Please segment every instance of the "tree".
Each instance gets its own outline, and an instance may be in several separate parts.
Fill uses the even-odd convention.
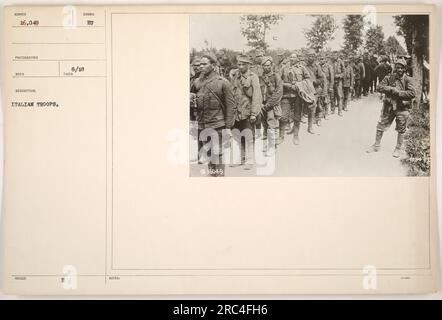
[[[366,35],[365,49],[371,54],[385,54],[384,41],[384,33],[382,29],[382,26],[376,25],[377,26],[372,26],[367,30]]]
[[[328,41],[334,39],[333,33],[337,30],[338,26],[336,25],[335,20],[332,15],[312,15],[316,18],[311,28],[309,29],[305,29],[303,32],[307,40],[308,46],[318,52],[323,49]]]
[[[277,24],[284,18],[280,15],[244,15],[240,17],[241,30],[240,30],[242,35],[246,37],[247,41],[247,45],[254,49],[261,48],[265,50],[269,47],[266,41],[266,33],[270,30],[272,26]]]
[[[362,32],[364,25],[363,15],[348,15],[343,19],[344,39],[344,50],[352,54],[355,54],[363,43]]]
[[[417,88],[417,101],[419,105],[422,92],[423,80],[423,62],[425,58],[428,62],[429,54],[429,15],[397,15],[399,16],[394,16],[395,22],[399,29],[397,34],[404,37],[408,53],[411,55],[412,61],[412,70],[413,78],[415,79]]]
[[[422,96],[423,86],[425,82],[424,75],[424,60],[429,61],[429,15],[399,15],[394,17],[395,22],[399,29],[397,33],[404,37],[408,53],[411,55],[412,73],[416,87],[416,96],[417,108],[412,108],[409,124],[409,128],[406,135],[407,141],[406,150],[408,157],[402,161],[409,166],[409,175],[430,175],[430,169],[431,158],[430,147],[430,119],[429,110],[423,106],[427,105],[422,100]],[[429,73],[426,73],[427,78]]]
[[[406,55],[407,53],[400,43],[399,42],[396,37],[392,36],[388,37],[384,44],[385,52],[385,54],[389,55],[394,57],[400,55]]]

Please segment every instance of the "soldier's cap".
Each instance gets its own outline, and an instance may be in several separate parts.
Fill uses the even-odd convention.
[[[310,49],[307,50],[307,55],[316,55],[316,54],[315,50],[310,48]]]
[[[192,62],[192,66],[196,66],[201,64],[201,58],[197,57],[195,58],[194,58]]]
[[[261,64],[263,65],[269,61],[272,63],[273,63],[273,60],[271,56],[265,56],[264,58],[263,56],[262,62]]]
[[[237,57],[237,61],[240,62],[247,63],[251,64],[252,62],[248,56],[246,55],[240,55],[238,56]]]
[[[407,66],[407,64],[405,60],[406,59],[401,58],[399,59],[395,62],[396,65],[399,64],[403,66]]]
[[[199,59],[206,58],[213,64],[216,64],[218,61],[216,56],[210,53],[206,53],[208,54],[205,54]]]

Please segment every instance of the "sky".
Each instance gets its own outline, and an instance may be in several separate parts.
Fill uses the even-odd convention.
[[[240,15],[224,14],[201,14],[199,15],[191,15],[190,20],[190,47],[199,50],[205,47],[205,40],[209,41],[209,47],[212,46],[219,49],[223,48],[227,48],[239,51],[246,51],[250,49],[246,44],[246,39],[240,34]],[[266,38],[271,50],[279,48],[293,50],[308,46],[304,35],[302,31],[311,27],[312,23],[315,18],[307,15],[301,15],[292,14],[284,16],[283,20],[277,25],[273,26]],[[406,48],[404,39],[396,34],[397,29],[392,15],[380,14],[372,15],[371,22],[375,24],[382,26],[385,40],[390,36],[395,36],[403,47]],[[327,43],[326,47],[330,47],[333,50],[340,50],[344,41],[344,34],[342,26],[342,21],[345,15],[334,15],[337,24],[339,28],[334,33],[335,38]]]

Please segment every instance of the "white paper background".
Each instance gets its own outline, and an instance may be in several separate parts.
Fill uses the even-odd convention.
[[[135,0],[125,1],[113,1],[97,0],[93,1],[81,0],[77,0],[74,4],[81,5],[111,5],[115,4],[126,5],[135,4],[139,5],[144,4],[268,4],[271,2],[258,0],[252,1],[139,1]],[[321,299],[360,299],[364,298],[375,299],[442,299],[442,291],[435,294],[425,295],[418,295],[360,296],[342,295],[338,296],[320,295],[315,295],[314,298]],[[312,298],[312,296],[303,295],[283,296],[274,295],[270,296],[263,295],[259,296],[201,296],[195,295],[193,296],[185,296],[185,298],[203,299],[212,298],[218,298],[233,299],[237,298],[246,299],[305,299]],[[1,5],[2,7],[6,5],[56,5],[71,4],[67,1],[43,1],[39,0],[27,1],[10,1],[6,0]],[[0,119],[0,181],[3,181],[3,117],[1,112]],[[348,1],[335,1],[336,4],[382,4],[382,1],[373,1],[367,0],[363,1],[352,0]],[[440,22],[442,18],[441,2],[437,1],[421,1],[422,4],[438,4],[437,18]],[[416,4],[416,0],[388,0],[387,4]],[[132,297],[124,296],[107,297],[107,299],[129,298],[140,299],[146,298],[150,299],[161,298],[160,296]],[[305,4],[305,1],[272,1],[271,4]],[[0,23],[2,30],[0,45],[3,45],[3,7],[0,10]],[[442,84],[438,82],[438,88],[437,111],[440,112],[440,93],[442,90]],[[442,123],[441,116],[437,116],[437,136],[439,139]],[[440,163],[442,143],[438,141],[437,146],[438,164],[440,168]],[[23,297],[11,296],[2,295],[0,288],[0,299],[23,299]],[[441,67],[437,70],[432,69],[431,72],[437,72],[439,80],[442,78]],[[308,4],[321,4],[325,2],[314,0],[309,0]],[[179,299],[184,298],[183,296],[167,296],[166,299]],[[442,179],[442,174],[437,171],[437,176],[438,186]],[[442,283],[441,276],[441,267],[439,264],[439,289]],[[0,94],[3,96],[4,80],[2,77]],[[438,44],[437,52],[439,53],[439,61],[441,61],[440,45]],[[440,191],[438,194],[438,203],[442,200]],[[442,254],[442,244],[439,239],[439,249]],[[442,31],[440,23],[438,26],[438,34]],[[52,297],[37,297],[40,299],[49,299]],[[442,223],[439,219],[439,230],[441,230]],[[86,298],[101,298],[98,296]],[[71,297],[60,297],[64,299],[68,299]],[[3,55],[3,46],[0,53]],[[0,267],[3,265],[0,259]],[[33,297],[26,297],[27,300]],[[4,255],[0,255],[1,260]],[[4,71],[0,68],[1,72]]]

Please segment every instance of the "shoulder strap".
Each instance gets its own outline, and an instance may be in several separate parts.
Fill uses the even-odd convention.
[[[211,81],[212,83],[213,79],[205,83],[203,87],[207,88],[210,93],[214,96],[221,105],[222,108],[224,113],[226,112],[226,108],[224,104],[216,93],[208,86],[207,86]]]

